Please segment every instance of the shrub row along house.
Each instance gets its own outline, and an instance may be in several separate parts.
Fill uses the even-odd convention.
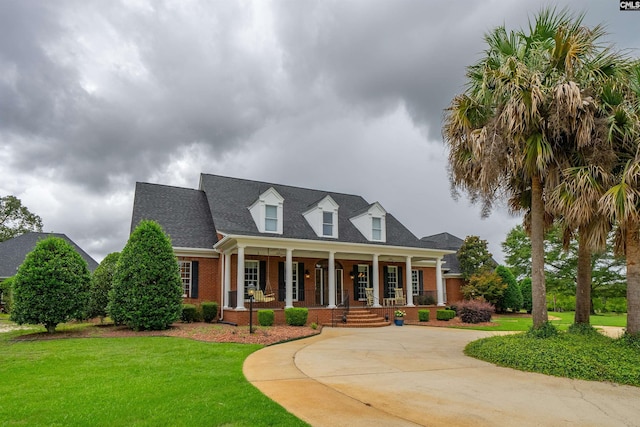
[[[309,307],[309,321],[329,323],[336,307],[367,305],[370,310],[381,313],[385,306],[402,305],[417,319],[415,306],[435,306],[460,299],[460,280],[455,252],[463,242],[457,237],[444,233],[419,239],[377,202],[371,203],[359,196],[207,174],[201,174],[198,190],[146,183],[136,183],[131,230],[143,219],[156,220],[169,236],[180,265],[185,303],[220,302],[220,320],[245,324],[248,318],[249,286],[256,287],[254,301],[257,306],[276,308],[276,322],[282,322],[284,317],[280,309],[291,307]]]

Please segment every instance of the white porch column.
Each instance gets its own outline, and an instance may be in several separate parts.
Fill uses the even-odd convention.
[[[227,252],[223,254],[224,258],[224,266],[223,289],[223,294],[224,308],[229,308],[229,292],[231,285],[231,252]]]
[[[245,274],[245,259],[244,246],[239,245],[237,249],[238,260],[237,261],[237,303],[236,310],[247,310],[244,306],[244,294],[245,288],[244,284]]]
[[[373,261],[372,263],[373,267],[372,272],[373,280],[372,282],[374,297],[373,307],[380,307],[379,272],[379,254],[373,254]]]
[[[444,297],[444,293],[442,275],[442,258],[437,258],[436,263],[436,278],[437,300],[437,306],[445,306]]]
[[[406,276],[406,298],[407,306],[414,307],[413,298],[412,275],[412,266],[411,257],[407,255],[405,265],[406,273],[405,278]]]
[[[285,279],[286,294],[285,301],[285,308],[289,308],[293,307],[293,289],[292,254],[292,249],[287,248],[286,250]],[[297,274],[300,275],[300,272]]]
[[[328,272],[329,278],[328,282],[329,290],[329,297],[328,308],[336,308],[336,289],[335,276],[336,278],[335,269],[335,254],[334,250],[329,252],[328,267]]]

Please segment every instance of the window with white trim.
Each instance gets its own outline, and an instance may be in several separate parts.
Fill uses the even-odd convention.
[[[334,216],[333,212],[322,211],[323,221],[322,228],[323,232],[323,236],[332,237],[334,236],[333,229],[334,226],[333,221]]]
[[[357,277],[358,289],[358,300],[366,300],[366,293],[365,288],[369,287],[369,270],[368,265],[358,265],[358,273]]]
[[[182,282],[183,293],[182,298],[191,297],[192,281],[191,283],[192,278],[191,273],[191,261],[179,261],[181,282]]]
[[[271,205],[265,205],[265,231],[272,232],[278,232],[278,212],[277,206]]]
[[[389,292],[389,297],[395,297],[395,290],[398,286],[398,266],[387,266],[387,281]]]
[[[259,279],[259,261],[255,260],[245,260],[245,298],[248,299],[248,286],[252,284],[258,289],[260,284]]]
[[[378,241],[382,240],[382,221],[380,217],[373,217],[372,220],[372,240],[374,241]]]
[[[297,262],[293,262],[292,265],[292,297],[293,301],[298,301],[298,277],[299,263]]]
[[[412,285],[412,289],[413,295],[419,295],[419,271],[417,270],[413,270],[411,271]]]

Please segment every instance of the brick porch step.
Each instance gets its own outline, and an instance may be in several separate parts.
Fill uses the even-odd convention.
[[[346,324],[341,321],[337,322],[335,326],[338,327],[365,328],[389,326],[391,322],[386,321],[381,317],[365,309],[352,309],[346,317]],[[325,326],[333,326],[330,324],[325,324]]]

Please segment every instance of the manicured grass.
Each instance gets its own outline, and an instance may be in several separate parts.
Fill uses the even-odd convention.
[[[247,382],[242,373],[242,364],[247,356],[262,346],[256,345],[208,343],[185,339],[164,337],[39,340],[35,341],[8,341],[9,337],[20,335],[24,330],[0,334],[0,424],[8,426],[17,425],[168,426],[215,426],[219,425],[240,426],[295,426],[307,425],[265,396]]]
[[[640,347],[625,344],[623,340],[615,340],[599,334],[581,335],[561,332],[557,337],[542,339],[529,337],[525,334],[498,336],[477,340],[467,345],[464,354],[502,366],[528,371],[563,377],[597,381],[607,381],[629,385],[640,386]]]
[[[492,317],[492,321],[498,324],[495,326],[465,326],[464,328],[469,329],[493,331],[526,331],[530,329],[532,325],[532,321],[531,317],[526,317],[522,315],[501,315]],[[627,319],[626,314],[599,314],[590,316],[590,321],[592,326],[614,326],[625,327]],[[574,312],[549,312],[549,316],[559,318],[559,320],[552,320],[551,323],[555,325],[559,330],[567,330],[574,320]]]

